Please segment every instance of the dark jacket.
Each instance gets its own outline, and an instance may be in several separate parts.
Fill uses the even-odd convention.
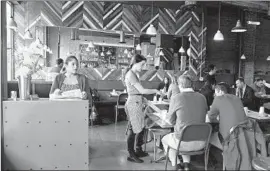
[[[242,97],[241,98],[242,102],[244,106],[244,107],[248,107],[249,109],[253,109],[255,108],[255,104],[254,100],[255,100],[254,90],[250,87],[247,84],[245,90],[245,91]],[[239,91],[239,89],[236,90]],[[236,93],[238,93],[237,91]]]
[[[252,170],[252,159],[257,156],[257,151],[259,150],[261,156],[266,157],[267,155],[265,140],[262,132],[258,124],[255,120],[249,119],[247,119],[247,120],[232,128],[228,137],[226,137],[223,143],[223,162],[226,170]]]
[[[206,84],[199,90],[200,93],[204,95],[207,101],[208,108],[209,107],[212,105],[214,98],[214,92],[211,86],[212,85]]]
[[[166,92],[168,92],[168,89],[170,84],[168,84],[170,83],[166,84],[163,82],[161,82],[158,87],[158,90],[162,90],[165,86],[166,88]]]

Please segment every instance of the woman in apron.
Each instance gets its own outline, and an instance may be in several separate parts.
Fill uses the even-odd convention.
[[[162,94],[158,90],[154,89],[147,89],[143,88],[141,84],[138,76],[146,62],[146,58],[142,55],[136,54],[132,59],[131,64],[124,76],[125,85],[127,89],[128,97],[125,107],[126,112],[129,117],[129,128],[127,142],[127,146],[129,154],[127,160],[133,162],[140,163],[144,162],[138,157],[144,157],[149,155],[142,150],[143,141],[144,133],[145,121],[144,123],[145,115],[143,109],[145,100],[142,94]],[[135,141],[136,143],[136,151],[135,153],[134,146]]]

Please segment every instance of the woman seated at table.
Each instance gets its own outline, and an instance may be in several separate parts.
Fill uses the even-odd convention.
[[[177,80],[175,76],[173,76],[172,79],[172,81],[168,89],[167,96],[168,99],[170,99],[177,94],[180,93],[180,92],[177,81],[175,80]]]
[[[68,56],[65,61],[65,65],[66,71],[65,73],[61,73],[55,78],[50,91],[50,98],[59,99],[66,98],[76,98],[87,99],[88,96],[89,98],[90,91],[87,78],[83,75],[77,73],[78,65],[78,61],[76,57],[74,56]],[[64,94],[62,93],[71,91],[72,90],[80,90],[79,94],[77,93],[70,93],[67,97],[62,95]]]
[[[139,74],[142,70],[142,69],[146,62],[146,58],[141,55],[137,54],[132,58],[130,66],[124,74],[125,85],[127,89],[128,97],[125,105],[125,109],[129,119],[129,128],[127,142],[127,146],[129,155],[127,160],[133,162],[140,163],[144,162],[138,157],[144,157],[148,155],[148,154],[142,151],[143,140],[145,123],[145,115],[143,110],[145,99],[142,95],[145,94],[157,94],[155,93],[162,94],[158,90],[154,89],[147,89],[143,88],[139,79]],[[136,143],[136,151],[135,153],[134,146],[135,141]]]
[[[164,94],[168,92],[169,87],[170,83],[169,82],[169,78],[167,77],[165,77],[163,81],[163,82],[160,83],[158,87],[158,90],[162,91]]]

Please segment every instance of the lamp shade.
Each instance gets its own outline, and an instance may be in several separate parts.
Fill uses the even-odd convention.
[[[190,56],[191,52],[191,50],[192,49],[188,48],[187,53],[188,56]]]
[[[109,55],[111,55],[112,54],[110,50],[108,50],[106,54]]]
[[[159,55],[160,56],[164,56],[164,54],[162,50],[160,50]]]
[[[143,50],[141,49],[141,45],[139,43],[136,47],[137,52],[138,51],[139,51]]]
[[[232,28],[231,32],[245,32],[248,30],[244,27],[243,27],[240,21],[241,20],[238,20],[235,27],[233,28]]]
[[[185,53],[185,51],[182,45],[180,49],[179,48],[179,53]]]
[[[219,29],[214,36],[214,40],[217,41],[223,41],[224,40],[224,36],[223,35],[220,31]]]
[[[90,48],[94,48],[94,45],[92,41],[91,40],[88,44],[89,49]]]
[[[153,25],[154,24],[150,24],[150,25],[147,29],[146,34],[152,35],[156,35],[157,34],[157,30],[156,29]]]
[[[247,59],[246,58],[244,54],[243,54],[240,59],[243,60]]]
[[[128,54],[128,50],[126,48],[124,51],[124,54]]]
[[[105,55],[103,51],[102,51],[100,55],[102,56],[100,57],[104,57]]]
[[[15,30],[16,28],[17,30],[17,24],[13,18],[14,17],[11,17],[8,23],[8,27]]]
[[[120,39],[119,43],[125,43],[125,33],[122,31],[120,31]]]
[[[29,32],[29,28],[25,33],[24,35],[24,39],[33,39],[33,37],[30,31]]]
[[[268,56],[267,59],[267,61],[270,61],[270,56]]]

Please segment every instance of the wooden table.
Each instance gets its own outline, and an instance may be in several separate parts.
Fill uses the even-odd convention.
[[[269,122],[270,120],[270,115],[266,114],[266,116],[262,116],[257,112],[250,110],[248,110],[246,114],[247,116],[248,117],[254,119],[258,122]]]

